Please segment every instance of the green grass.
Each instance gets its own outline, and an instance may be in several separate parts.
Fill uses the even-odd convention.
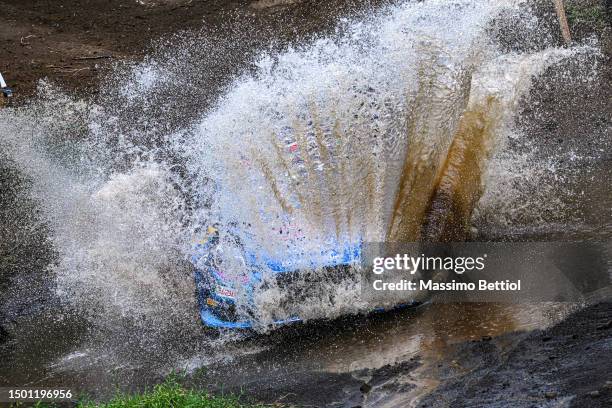
[[[251,404],[243,402],[236,396],[214,396],[202,391],[197,391],[185,388],[172,378],[163,383],[156,386],[151,390],[140,394],[119,394],[107,402],[102,403],[83,400],[78,402],[76,407],[81,408],[262,408],[266,405],[256,404]],[[36,405],[37,408],[50,408],[55,405],[41,402]]]
[[[606,12],[602,7],[598,6],[582,7],[574,5],[567,5],[566,11],[568,22],[571,26],[576,25],[584,25],[601,29],[605,27],[606,23]]]

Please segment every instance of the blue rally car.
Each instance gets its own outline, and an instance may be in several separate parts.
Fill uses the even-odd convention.
[[[307,253],[300,251],[286,254],[285,259],[275,259],[264,251],[244,242],[245,230],[235,231],[233,253],[227,254],[216,227],[208,227],[206,236],[193,246],[191,261],[194,266],[197,298],[202,322],[206,326],[212,328],[247,329],[254,327],[257,314],[255,299],[258,290],[264,290],[271,278],[277,286],[285,292],[284,300],[278,299],[278,303],[304,302],[309,288],[314,287],[313,279],[325,279],[332,284],[355,274],[351,267],[359,262],[361,254],[361,243],[354,245],[331,242],[315,253]],[[302,320],[287,304],[279,304],[280,316],[274,316],[268,325],[281,325]],[[231,266],[226,265],[232,258],[239,260]],[[223,229],[226,234],[232,235],[232,230]],[[235,275],[237,268],[241,273]]]

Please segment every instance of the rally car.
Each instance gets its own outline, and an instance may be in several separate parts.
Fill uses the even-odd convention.
[[[232,245],[226,245],[220,238],[218,228],[208,227],[205,238],[194,244],[191,260],[195,270],[196,293],[201,319],[204,325],[211,328],[248,329],[253,327],[257,314],[255,301],[256,291],[264,290],[266,278],[285,291],[285,303],[303,303],[308,295],[308,290],[314,288],[313,279],[326,279],[328,283],[337,283],[342,279],[352,277],[352,267],[359,261],[361,253],[361,243],[350,244],[331,241],[316,251],[288,251],[283,259],[275,259],[260,248],[256,249],[244,241],[244,231],[237,232],[235,227],[224,230],[225,234],[233,235]],[[279,300],[280,315],[273,318],[268,324],[279,325],[300,321],[300,316],[292,311],[291,307]],[[303,275],[309,275],[305,281]]]

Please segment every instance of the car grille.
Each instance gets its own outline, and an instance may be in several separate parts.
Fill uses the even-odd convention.
[[[335,301],[334,294],[337,288],[343,285],[355,283],[357,278],[355,269],[348,265],[342,265],[338,266],[328,267],[316,270],[300,271],[280,273],[275,276],[276,285],[279,294],[278,305],[281,312],[284,316],[282,318],[293,316],[299,316],[301,310],[310,304],[321,304],[322,300],[327,301],[332,307]]]

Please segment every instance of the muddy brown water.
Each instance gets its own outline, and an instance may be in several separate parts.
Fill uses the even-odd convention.
[[[498,336],[511,332],[545,328],[559,321],[577,306],[570,304],[535,304],[515,305],[489,304],[433,304],[402,311],[289,326],[266,335],[226,333],[217,339],[206,339],[203,329],[201,338],[182,338],[180,333],[150,348],[129,344],[138,334],[120,333],[101,342],[99,336],[89,337],[86,324],[59,311],[49,311],[44,315],[19,320],[17,330],[11,332],[15,339],[3,345],[4,358],[0,367],[2,386],[41,387],[67,387],[94,398],[107,398],[118,390],[133,391],[145,389],[160,381],[172,371],[187,374],[186,384],[216,392],[233,392],[261,401],[321,405],[353,406],[365,402],[364,384],[373,389],[368,392],[370,400],[379,399],[389,406],[403,406],[404,402],[416,403],[419,397],[434,389],[441,380],[431,373],[431,368],[444,361],[448,346]],[[517,338],[507,340],[507,350],[511,349]]]

